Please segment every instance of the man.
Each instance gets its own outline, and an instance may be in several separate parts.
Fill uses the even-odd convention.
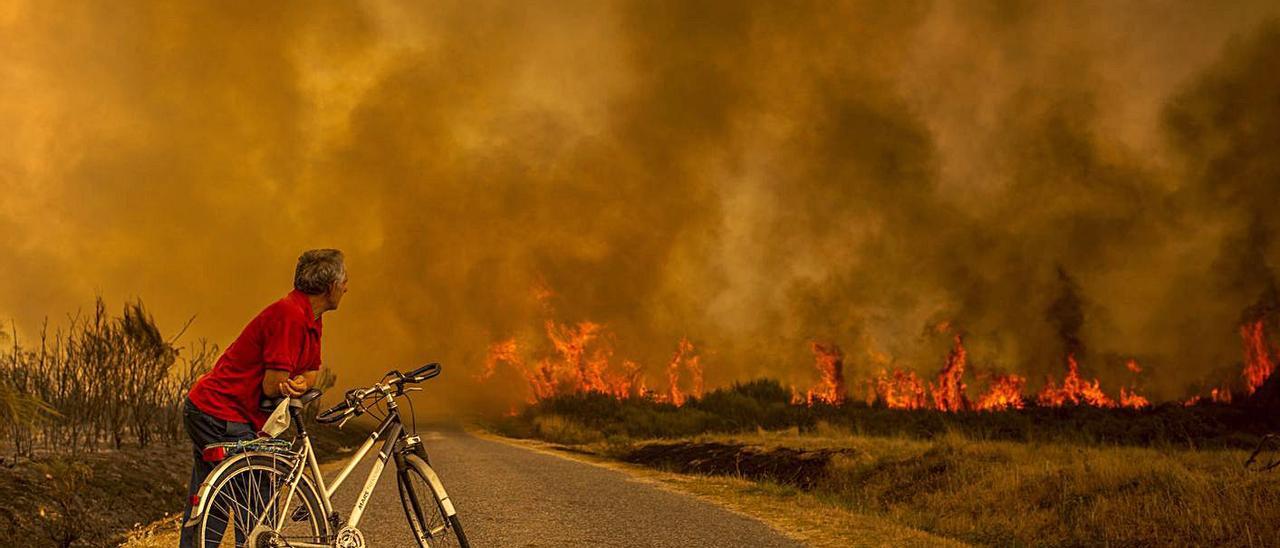
[[[304,252],[299,258],[294,275],[294,290],[259,313],[224,352],[210,372],[199,378],[189,391],[184,410],[185,425],[193,442],[194,463],[189,487],[188,506],[183,519],[184,524],[191,512],[190,500],[216,464],[202,460],[202,449],[212,443],[254,439],[270,414],[258,406],[263,397],[300,396],[313,385],[321,365],[322,314],[336,309],[348,288],[343,253],[335,249],[317,249]],[[197,531],[195,527],[183,527],[180,547],[193,548]]]

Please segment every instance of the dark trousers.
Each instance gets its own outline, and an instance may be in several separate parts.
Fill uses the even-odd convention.
[[[190,499],[197,491],[217,463],[205,462],[202,457],[203,448],[208,445],[220,442],[232,442],[242,440],[251,440],[257,437],[251,424],[227,421],[213,417],[199,410],[189,399],[184,404],[184,422],[193,444],[193,454],[194,460],[187,501],[187,507],[181,523],[185,524],[191,513]],[[195,542],[198,526],[181,528],[180,548],[195,548]],[[217,546],[219,540],[208,539],[207,545]],[[237,538],[249,532],[236,531]]]

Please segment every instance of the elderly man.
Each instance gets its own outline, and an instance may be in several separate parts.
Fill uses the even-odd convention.
[[[313,385],[321,365],[322,314],[336,309],[347,290],[347,277],[343,254],[337,249],[318,249],[305,252],[299,257],[294,276],[294,290],[281,299],[269,305],[253,318],[221,356],[211,371],[199,378],[190,390],[184,412],[185,424],[194,445],[194,461],[184,522],[191,515],[190,499],[213,468],[213,464],[202,460],[202,449],[212,443],[254,439],[270,414],[258,404],[263,397],[300,396]],[[196,530],[187,527],[182,530],[181,547],[193,547]]]

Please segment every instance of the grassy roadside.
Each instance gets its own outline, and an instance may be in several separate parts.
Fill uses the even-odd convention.
[[[657,440],[606,436],[575,419],[556,415],[536,415],[522,433],[603,458],[632,462],[662,470],[694,470],[708,477],[742,477],[742,461],[764,455],[826,455],[822,477],[807,490],[783,487],[763,476],[752,482],[760,494],[778,501],[801,495],[820,507],[839,510],[852,518],[874,519],[973,544],[1070,546],[1093,545],[1209,545],[1264,546],[1280,542],[1280,509],[1273,502],[1280,493],[1280,475],[1247,472],[1241,465],[1248,453],[1233,449],[1200,450],[974,440],[954,432],[931,439],[869,436],[821,423],[803,433],[798,429],[690,436]],[[681,454],[682,464],[656,456]],[[744,493],[726,490],[728,501]]]

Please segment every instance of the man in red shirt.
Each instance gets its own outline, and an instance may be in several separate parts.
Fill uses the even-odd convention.
[[[215,465],[202,459],[203,448],[213,443],[254,439],[271,412],[260,409],[259,402],[263,397],[300,396],[313,385],[321,365],[322,313],[336,309],[347,290],[347,278],[343,254],[337,249],[317,249],[305,252],[299,258],[295,272],[293,291],[259,312],[225,351],[210,372],[199,378],[189,391],[184,410],[184,420],[194,446],[194,462],[184,523],[190,515],[190,500]],[[180,547],[194,547],[195,527],[183,527]]]

